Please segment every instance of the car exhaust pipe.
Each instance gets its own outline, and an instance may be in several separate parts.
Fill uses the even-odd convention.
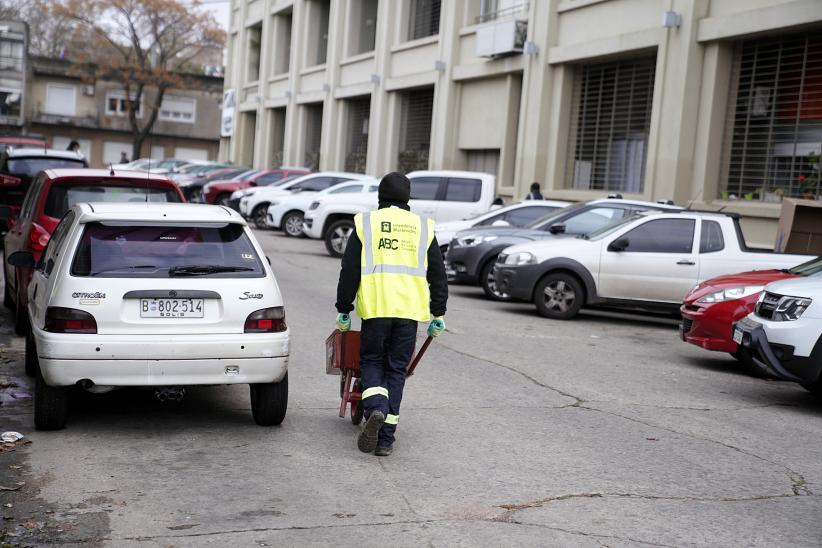
[[[160,402],[171,401],[181,401],[185,395],[185,388],[181,387],[159,387],[155,389],[155,396]]]
[[[82,379],[76,384],[82,389],[91,393],[98,394],[106,393],[114,390],[115,386],[105,386],[97,385],[89,379]]]

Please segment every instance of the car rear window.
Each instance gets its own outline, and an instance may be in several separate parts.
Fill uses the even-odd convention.
[[[173,276],[235,278],[264,277],[265,273],[257,252],[241,225],[230,223],[187,225],[136,225],[132,222],[127,224],[99,223],[89,223],[85,225],[84,231],[75,253],[71,270],[72,276],[85,277],[112,277],[167,278]],[[238,269],[230,272],[205,272],[202,268],[196,272],[182,273],[178,270],[185,267],[210,267]]]
[[[11,175],[32,177],[41,171],[49,169],[66,168],[85,168],[85,162],[80,159],[75,160],[66,158],[11,158],[8,162],[8,170]]]
[[[74,205],[78,203],[91,202],[160,202],[165,203],[170,202],[179,203],[181,200],[176,189],[157,187],[109,185],[81,185],[53,185],[49,191],[44,208],[44,215],[55,218],[60,218]]]

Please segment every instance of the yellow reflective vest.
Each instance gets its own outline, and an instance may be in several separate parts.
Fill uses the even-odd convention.
[[[434,238],[434,222],[398,207],[391,207],[356,215],[355,220],[356,231],[362,243],[361,268],[361,278],[357,296],[357,314],[364,320],[375,318],[403,318],[424,322],[430,320],[430,296],[427,278],[427,252]]]

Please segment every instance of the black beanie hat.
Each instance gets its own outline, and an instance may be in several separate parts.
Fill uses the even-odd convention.
[[[410,198],[410,182],[408,178],[402,174],[397,172],[390,172],[383,177],[379,185],[378,192],[378,198],[379,202],[392,202],[407,203]]]

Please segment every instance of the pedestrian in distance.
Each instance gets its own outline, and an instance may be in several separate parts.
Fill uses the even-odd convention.
[[[121,156],[119,162],[119,164],[126,164],[130,161],[125,151],[121,151]]]
[[[405,370],[413,355],[419,322],[429,322],[428,336],[438,337],[445,329],[444,317],[448,294],[447,278],[442,255],[434,233],[434,222],[411,212],[408,203],[410,196],[410,180],[400,173],[392,172],[383,177],[378,188],[378,210],[356,215],[354,231],[349,238],[342,261],[337,293],[337,326],[342,332],[351,328],[350,314],[356,296],[356,310],[362,321],[360,344],[361,403],[366,421],[357,441],[359,451],[386,457],[392,452],[406,376]]]
[[[537,182],[533,182],[530,187],[530,191],[525,199],[528,200],[543,200],[544,198],[540,191],[540,184]]]
[[[80,146],[79,142],[75,140],[71,140],[68,146],[67,145],[67,150],[72,152],[79,153],[80,151]]]

